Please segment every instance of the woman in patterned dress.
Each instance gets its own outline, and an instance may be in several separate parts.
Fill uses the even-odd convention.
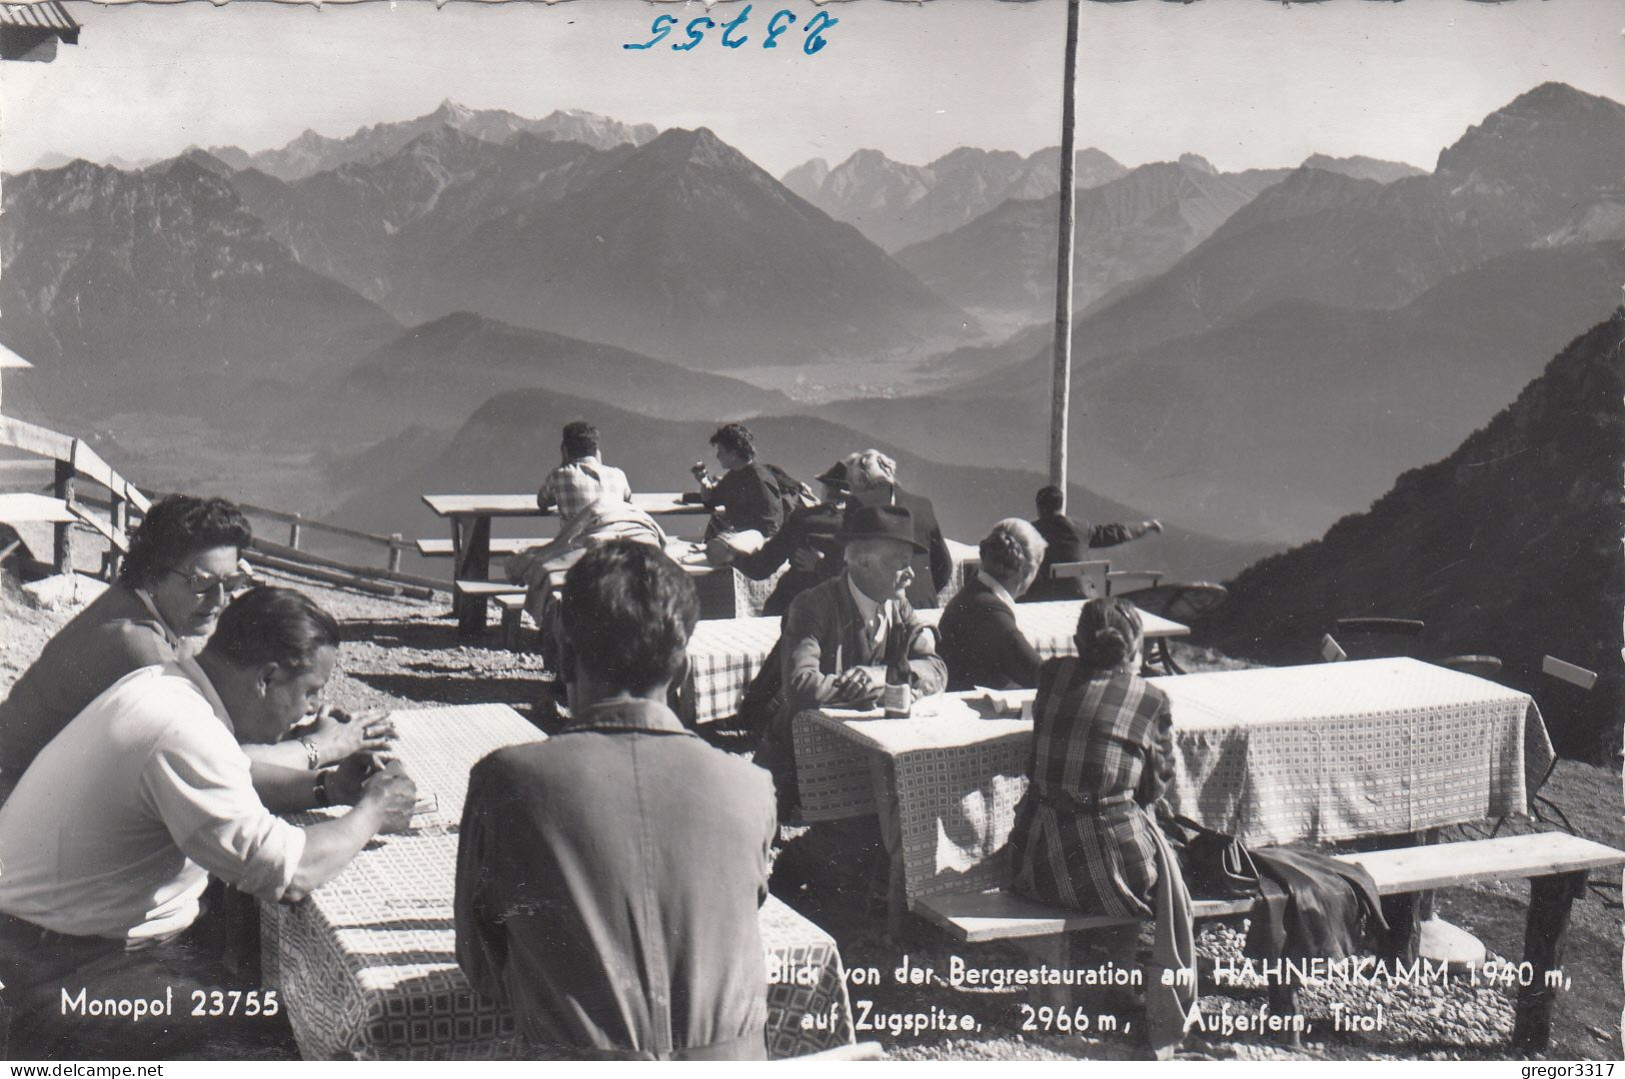
[[[1050,659],[1040,669],[1036,699],[1031,785],[1018,811],[1011,839],[1015,892],[1045,903],[1100,915],[1153,918],[1159,858],[1150,808],[1163,793],[1172,771],[1171,716],[1167,696],[1139,676],[1144,633],[1138,611],[1125,600],[1105,598],[1084,603],[1075,635],[1078,656]]]

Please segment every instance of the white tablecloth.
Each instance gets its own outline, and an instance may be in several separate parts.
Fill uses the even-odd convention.
[[[1543,721],[1529,696],[1479,678],[1407,658],[1207,673],[1152,679],[1170,695],[1175,731],[1175,776],[1167,797],[1178,811],[1258,845],[1306,840],[1329,841],[1394,834],[1525,813],[1530,789],[1554,759]],[[796,717],[793,727],[803,815],[814,822],[883,812],[897,815],[908,897],[1005,884],[1004,850],[1030,765],[1032,723],[1023,719],[981,719],[953,713],[934,718],[887,720],[850,712],[811,712]]]

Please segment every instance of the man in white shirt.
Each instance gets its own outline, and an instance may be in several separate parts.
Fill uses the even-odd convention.
[[[200,901],[209,873],[264,901],[296,901],[336,874],[380,831],[403,829],[409,822],[416,790],[397,764],[368,776],[369,760],[360,756],[335,770],[309,773],[307,806],[354,804],[343,817],[301,829],[272,815],[255,792],[241,743],[274,743],[314,707],[334,667],[340,631],[332,618],[299,592],[257,587],[231,603],[189,678],[174,667],[146,667],[125,676],[96,698],[39,753],[0,812],[0,1001],[12,1010],[9,1056],[25,1059],[55,1055],[137,1057],[173,1054],[205,1030],[192,1016],[194,990],[258,988],[234,984],[201,944]]]

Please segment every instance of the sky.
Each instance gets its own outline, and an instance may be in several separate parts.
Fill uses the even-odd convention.
[[[195,2],[106,6],[68,2],[85,31],[51,63],[0,64],[0,168],[18,172],[50,152],[96,160],[168,157],[190,145],[236,145],[251,151],[283,145],[308,127],[328,136],[428,113],[444,99],[538,117],[558,108],[576,108],[662,128],[707,126],[776,175],[814,156],[836,164],[860,148],[878,148],[895,160],[922,165],[961,145],[1029,152],[1059,143],[1064,1],[936,0],[926,4],[860,0],[816,6],[804,0],[752,0],[739,49],[722,47],[720,25],[689,52],[672,51],[684,24],[707,13],[701,3],[593,0],[558,3],[450,3],[438,9],[426,0],[310,5],[235,2],[219,6]],[[1128,166],[1198,152],[1222,170],[1295,165],[1311,153],[1362,154],[1432,168],[1439,151],[1517,94],[1550,79],[1625,101],[1625,0],[1520,0],[1499,4],[1454,0],[1342,0],[1290,5],[1268,0],[1140,1],[1082,6],[1078,91],[1078,146],[1095,146]],[[621,47],[650,39],[650,22],[668,11],[680,20],[667,39],[644,51]],[[837,21],[823,31],[824,48],[808,55],[804,27],[821,11]],[[769,20],[782,9],[797,16],[773,49],[760,48]],[[747,5],[737,0],[710,9],[717,23],[736,18]]]

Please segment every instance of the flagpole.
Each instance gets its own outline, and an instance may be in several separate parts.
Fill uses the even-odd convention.
[[[1072,340],[1075,211],[1076,197],[1074,176],[1076,72],[1081,0],[1068,0],[1068,16],[1064,71],[1056,290],[1055,333],[1053,347],[1053,377],[1049,456],[1049,481],[1061,490],[1064,499],[1067,488],[1067,452]]]

